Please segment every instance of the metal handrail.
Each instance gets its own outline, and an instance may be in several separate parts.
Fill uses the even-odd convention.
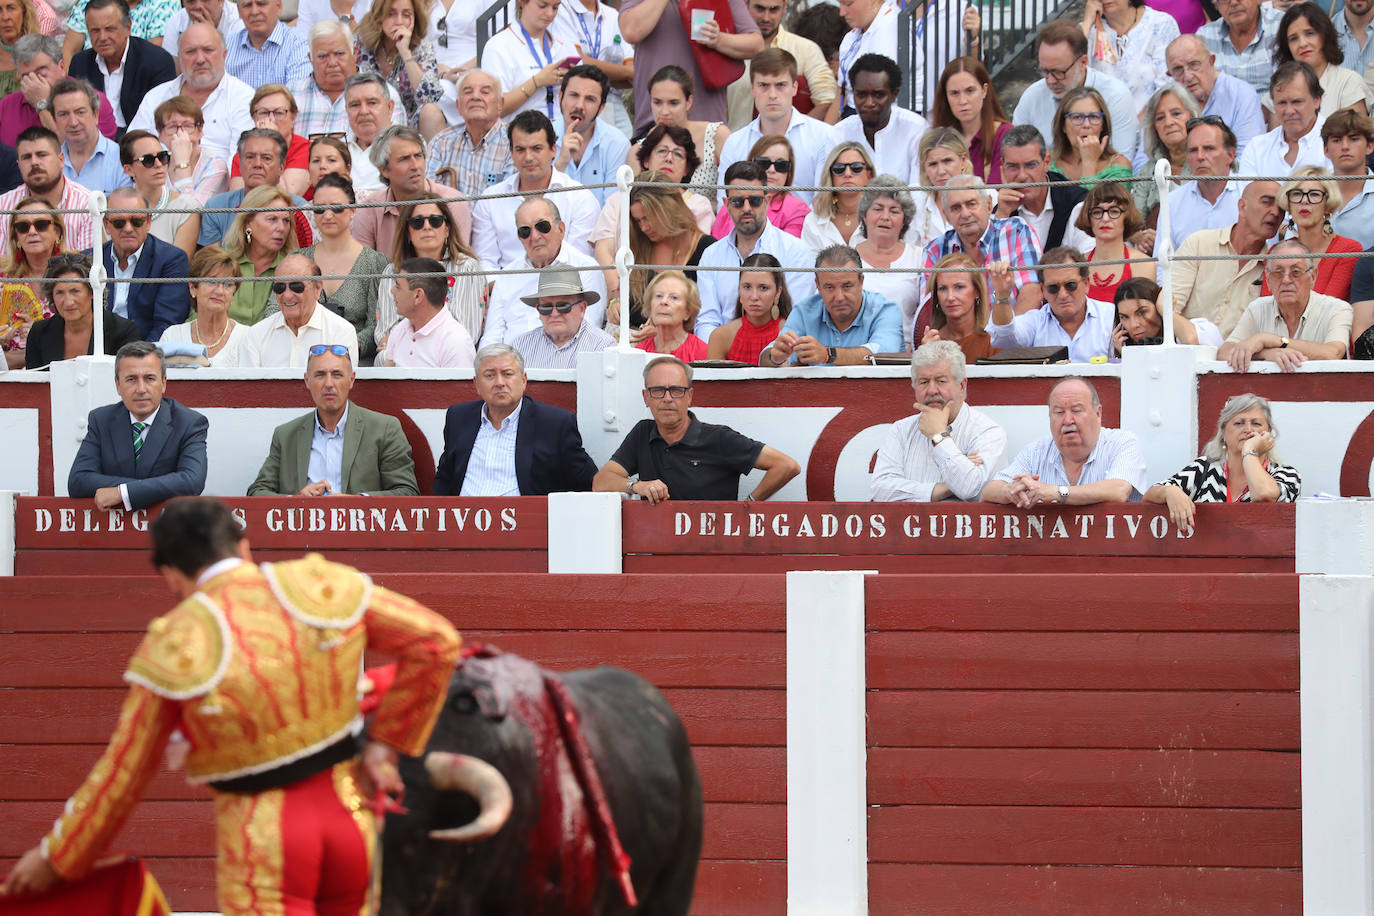
[[[496,0],[478,16],[476,24],[476,36],[477,44],[476,57],[479,67],[485,46],[494,36],[509,26],[512,20],[511,16],[514,4],[513,0]]]

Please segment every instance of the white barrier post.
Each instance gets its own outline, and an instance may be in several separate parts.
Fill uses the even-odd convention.
[[[1121,368],[1121,427],[1135,433],[1141,444],[1151,481],[1162,479],[1195,458],[1198,453],[1198,435],[1197,420],[1198,360],[1212,356],[1210,348],[1178,346],[1132,346],[1123,348]]]
[[[1170,273],[1170,261],[1173,249],[1171,238],[1171,218],[1169,197],[1172,185],[1172,171],[1170,161],[1166,157],[1159,160],[1156,166],[1154,178],[1158,190],[1159,204],[1153,253],[1158,260],[1157,273],[1161,290],[1160,301],[1171,305],[1161,310],[1163,342],[1166,347],[1176,343],[1173,327],[1172,288]]]
[[[1374,502],[1303,500],[1297,504],[1296,538],[1300,581],[1300,618],[1303,898],[1306,913],[1353,914],[1374,912],[1374,742],[1371,738],[1371,716],[1374,712],[1374,575]]]
[[[93,329],[93,354],[100,355],[105,352],[102,315],[104,308],[104,290],[108,278],[103,263],[103,218],[107,202],[104,192],[92,189],[89,196],[88,208],[92,224],[92,264],[90,278],[93,297],[92,307],[95,318]]]
[[[787,573],[786,647],[788,916],[863,916],[868,906],[866,755],[864,573],[855,571],[812,571]]]
[[[630,312],[630,268],[634,262],[634,257],[629,245],[630,221],[630,194],[634,173],[630,166],[623,164],[617,169],[616,182],[621,195],[619,236],[614,261],[617,270],[620,293],[620,315],[618,341],[619,348],[623,350],[633,349],[630,340],[629,316]]]
[[[633,347],[617,348],[579,354],[576,387],[578,424],[585,448],[598,467],[610,458],[635,423],[649,415],[642,396],[643,384],[642,371],[651,354]]]
[[[548,500],[548,573],[618,574],[622,573],[621,496],[615,493],[570,492],[549,494]]]
[[[0,577],[13,576],[16,550],[16,526],[17,498],[20,494],[16,491],[0,490]]]
[[[54,495],[67,496],[67,478],[78,448],[85,437],[89,412],[94,408],[114,403],[119,400],[115,384],[114,356],[96,355],[53,362],[49,367],[53,444],[52,450]]]

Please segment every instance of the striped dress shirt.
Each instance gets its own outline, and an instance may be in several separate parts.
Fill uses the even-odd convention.
[[[497,430],[490,422],[486,405],[481,410],[478,432],[473,445],[460,493],[461,497],[492,496],[503,497],[520,495],[515,466],[515,452],[522,401]]]
[[[78,251],[92,248],[92,224],[89,212],[89,189],[64,176],[64,189],[60,200],[57,205],[59,209],[78,209],[85,212],[60,214],[65,228],[64,246],[69,250]],[[21,185],[0,195],[0,211],[12,211],[18,202],[32,193],[26,185]],[[10,255],[10,230],[11,214],[0,212],[0,256],[6,257]]]
[[[260,50],[252,45],[246,27],[242,26],[233,32],[226,41],[226,71],[250,86],[256,87],[272,83],[290,85],[311,76],[310,49],[305,40],[296,30],[278,22],[271,35],[265,40]]]
[[[510,344],[523,355],[527,368],[553,369],[576,368],[578,353],[600,351],[616,345],[616,340],[603,330],[592,326],[584,320],[577,333],[568,341],[560,346],[554,343],[541,325],[515,338]]]

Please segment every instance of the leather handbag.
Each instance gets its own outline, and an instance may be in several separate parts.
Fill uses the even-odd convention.
[[[722,33],[734,33],[735,25],[728,0],[679,0],[678,11],[703,83],[707,89],[715,90],[724,88],[743,76],[745,66],[743,62],[729,57],[696,41],[691,40],[693,10],[710,11]]]

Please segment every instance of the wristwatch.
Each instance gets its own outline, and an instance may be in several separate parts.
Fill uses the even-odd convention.
[[[827,354],[827,364],[835,364],[837,359],[837,348],[833,346],[829,346],[826,348]]]
[[[633,489],[635,482],[633,481],[627,481],[626,491],[629,496],[633,498],[637,495]]]
[[[39,112],[46,111],[49,107],[49,101],[46,99],[40,99],[33,107]]]
[[[1066,504],[1069,497],[1069,487],[1064,485],[1057,486],[1058,500],[1059,504]]]
[[[944,441],[950,437],[952,431],[950,428],[933,435],[930,440],[932,447],[937,447]]]
[[[1287,337],[1280,337],[1280,349],[1287,348],[1291,345],[1291,339]]]

